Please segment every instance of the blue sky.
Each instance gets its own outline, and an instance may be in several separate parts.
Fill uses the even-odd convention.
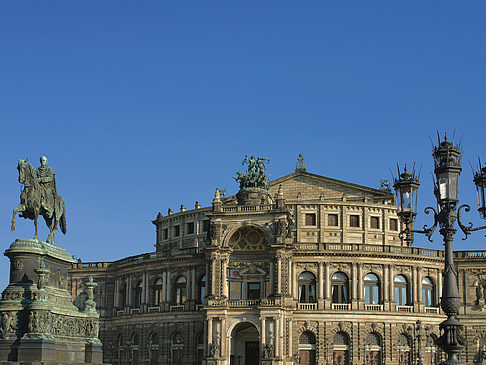
[[[197,199],[203,206],[210,204],[215,187],[226,187],[231,194],[238,188],[232,178],[246,153],[270,157],[269,171],[273,179],[293,172],[298,154],[303,152],[309,172],[377,188],[381,178],[388,178],[397,161],[423,165],[419,207],[433,204],[431,180],[432,165],[430,137],[435,138],[436,131],[455,131],[464,144],[464,167],[460,188],[460,199],[473,205],[469,220],[480,225],[469,163],[481,156],[486,161],[485,137],[486,133],[486,3],[482,1],[254,1],[105,1],[11,1],[0,4],[0,118],[1,124],[0,163],[0,239],[5,250],[16,237],[33,237],[33,223],[19,218],[16,232],[9,231],[12,210],[18,204],[20,191],[16,167],[18,159],[27,157],[37,165],[40,155],[46,155],[55,171],[59,192],[67,203],[68,235],[57,234],[57,243],[85,261],[112,260],[153,250],[155,231],[151,221],[159,211],[178,210],[182,203],[189,209]],[[455,249],[485,249],[483,234],[477,233],[463,243],[457,234]],[[0,258],[0,283],[7,284],[8,258]],[[440,248],[438,234],[431,247],[423,237],[417,237],[417,246]],[[424,225],[432,218],[420,213],[417,224]],[[47,228],[41,223],[40,238],[47,237]]]

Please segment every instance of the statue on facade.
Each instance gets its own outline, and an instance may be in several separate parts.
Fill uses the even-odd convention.
[[[265,359],[268,359],[273,357],[274,356],[274,352],[273,345],[271,344],[264,344],[263,347],[263,355]]]
[[[485,284],[482,282],[480,273],[476,276],[479,277],[473,282],[473,286],[475,287],[476,300],[476,304],[481,311],[483,311],[486,303],[485,290]]]
[[[210,343],[208,347],[208,352],[210,357],[214,358],[219,356],[219,347],[217,343]]]
[[[306,171],[306,166],[304,160],[303,154],[301,152],[298,157],[296,167],[296,171]]]
[[[266,168],[265,163],[269,162],[269,158],[263,158],[259,156],[255,159],[255,156],[251,156],[248,160],[247,154],[243,160],[242,165],[248,164],[247,173],[244,174],[240,171],[237,172],[237,176],[233,178],[240,184],[240,189],[253,188],[263,189],[268,191],[270,187],[270,183],[268,178],[266,174]]]
[[[54,234],[60,226],[62,232],[66,234],[66,215],[64,201],[57,193],[54,170],[47,165],[47,158],[43,155],[40,160],[41,166],[35,169],[27,160],[19,160],[17,168],[19,173],[19,181],[24,187],[21,193],[19,206],[14,209],[11,228],[13,232],[16,228],[16,216],[18,212],[22,218],[34,220],[35,230],[34,240],[38,238],[38,221],[39,215],[43,216],[50,231],[46,241],[50,243],[54,244]]]

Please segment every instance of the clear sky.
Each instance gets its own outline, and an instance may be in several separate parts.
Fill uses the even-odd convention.
[[[33,222],[18,218],[17,231],[10,232],[11,212],[19,203],[20,186],[16,168],[18,159],[28,157],[37,167],[40,155],[46,155],[56,174],[58,191],[67,203],[68,235],[57,234],[57,243],[84,261],[111,260],[154,250],[155,230],[151,222],[160,210],[165,215],[169,207],[178,212],[181,203],[190,209],[197,199],[204,207],[210,204],[216,187],[227,188],[232,195],[238,189],[233,177],[246,153],[270,157],[269,171],[273,179],[293,172],[298,154],[303,153],[309,172],[377,188],[380,180],[387,178],[397,162],[422,164],[420,209],[433,204],[431,142],[437,130],[463,136],[464,159],[459,198],[474,207],[466,219],[481,225],[476,209],[476,198],[469,161],[486,160],[486,2],[480,1],[252,1],[188,1],[4,1],[0,6],[0,239],[4,251],[17,237],[32,238]],[[477,232],[465,242],[457,234],[454,249],[485,249],[483,233]],[[3,256],[0,260],[0,287],[6,287],[9,261]],[[441,248],[438,234],[430,246],[423,237],[417,237],[417,246]],[[419,213],[418,225],[429,223],[433,218]],[[48,232],[42,221],[39,236],[44,240]]]

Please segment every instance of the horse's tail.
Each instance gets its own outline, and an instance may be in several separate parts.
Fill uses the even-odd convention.
[[[60,219],[60,228],[63,234],[66,234],[67,230],[66,218],[66,214],[65,209]]]

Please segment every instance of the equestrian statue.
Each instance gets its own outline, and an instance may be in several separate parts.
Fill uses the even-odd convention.
[[[43,155],[40,159],[41,166],[34,168],[27,159],[23,160],[19,160],[17,168],[19,173],[19,183],[24,186],[20,196],[20,205],[14,209],[11,229],[13,232],[16,228],[16,217],[17,213],[25,219],[30,219],[34,220],[35,230],[34,240],[38,238],[38,221],[39,215],[42,215],[50,231],[46,241],[54,245],[54,235],[60,225],[62,233],[66,234],[66,213],[64,201],[57,193],[54,169],[47,165],[47,158]]]

